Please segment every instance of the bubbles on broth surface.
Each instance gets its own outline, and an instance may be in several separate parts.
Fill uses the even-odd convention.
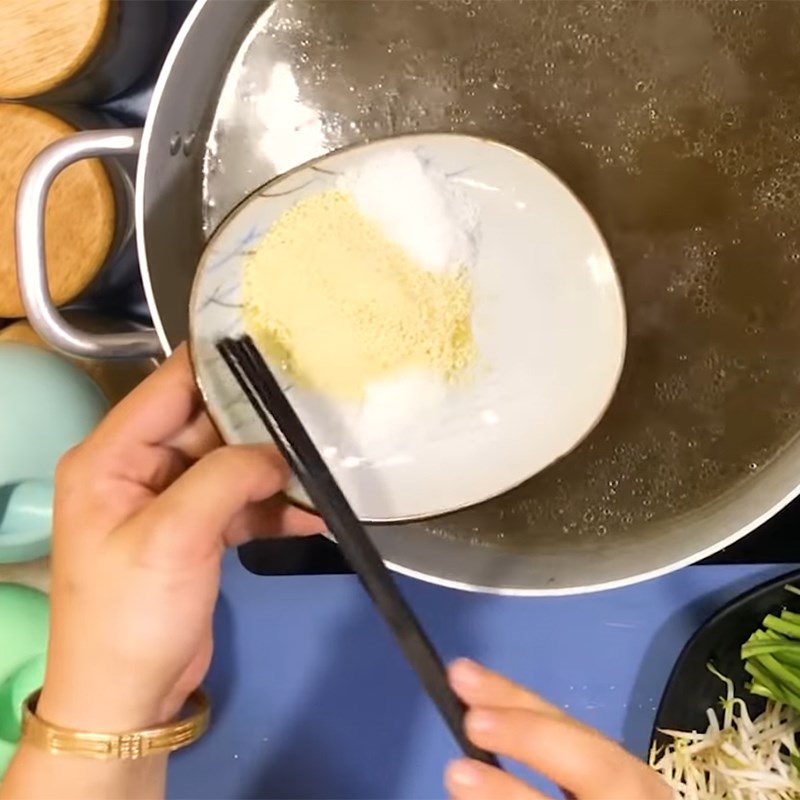
[[[618,392],[604,420],[573,453],[500,499],[424,524],[437,535],[505,547],[523,547],[561,537],[613,537],[694,510],[754,475],[797,430],[800,401],[800,70],[795,44],[800,38],[800,2],[595,1],[581,2],[340,2],[280,2],[265,15],[239,53],[221,97],[209,142],[204,183],[206,223],[210,232],[236,202],[275,173],[348,142],[413,131],[450,130],[488,136],[530,152],[565,180],[593,213],[609,243],[623,280],[629,317],[629,356]]]

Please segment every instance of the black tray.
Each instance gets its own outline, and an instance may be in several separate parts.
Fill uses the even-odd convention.
[[[705,730],[709,724],[705,713],[708,708],[719,708],[719,700],[726,690],[724,684],[706,668],[711,662],[717,670],[734,681],[738,696],[747,697],[744,687],[749,678],[743,667],[740,657],[741,646],[769,613],[779,613],[784,606],[800,608],[800,599],[784,590],[786,583],[800,584],[800,572],[794,571],[765,583],[734,599],[705,622],[690,640],[681,653],[670,676],[656,716],[652,740],[660,744],[664,743],[658,729],[693,730]],[[763,701],[753,696],[747,702],[751,715],[763,709]]]

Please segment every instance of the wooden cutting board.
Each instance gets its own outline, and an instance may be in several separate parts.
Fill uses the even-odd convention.
[[[97,160],[87,160],[71,165],[56,179],[50,192],[46,208],[45,237],[48,279],[52,298],[58,306],[75,298],[94,279],[107,257],[114,238],[116,219],[115,201],[110,181],[103,165]],[[17,284],[14,229],[16,195],[23,173],[34,157],[47,145],[75,132],[72,126],[50,113],[18,104],[0,104],[0,317],[22,317],[24,312]]]
[[[0,0],[0,98],[21,98],[30,97],[56,88],[74,76],[88,63],[100,44],[110,18],[111,0]]]

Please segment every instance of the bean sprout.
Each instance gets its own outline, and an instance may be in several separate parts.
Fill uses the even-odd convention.
[[[734,683],[709,666],[712,672],[725,682],[727,690],[721,701],[721,721],[715,709],[707,709],[709,724],[705,733],[665,730],[660,732],[672,739],[666,746],[653,745],[650,755],[650,765],[658,771],[672,789],[677,800],[800,800],[800,751],[796,740],[800,729],[800,715],[793,709],[771,700],[767,701],[765,710],[752,720],[745,702],[735,696]]]

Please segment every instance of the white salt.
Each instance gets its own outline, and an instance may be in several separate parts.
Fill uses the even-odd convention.
[[[475,259],[478,222],[477,211],[457,186],[444,174],[411,150],[396,149],[379,153],[365,161],[357,168],[340,176],[337,187],[352,195],[361,213],[378,224],[389,239],[402,247],[422,267],[433,272],[454,274],[461,268],[471,268]]]
[[[389,240],[401,246],[421,267],[433,272],[453,275],[474,265],[477,251],[478,219],[477,210],[453,181],[412,150],[393,149],[379,153],[338,178],[338,188],[350,194],[362,214],[380,227]],[[442,377],[432,372],[410,369],[367,385],[353,433],[361,451],[380,458],[403,449],[399,439],[411,434],[415,422],[436,411],[443,401],[447,388]]]
[[[375,454],[385,455],[387,450],[395,450],[397,443],[394,438],[399,434],[407,432],[413,423],[436,411],[443,401],[446,391],[446,384],[438,374],[422,370],[410,369],[367,384],[359,415],[358,436],[361,447]]]

